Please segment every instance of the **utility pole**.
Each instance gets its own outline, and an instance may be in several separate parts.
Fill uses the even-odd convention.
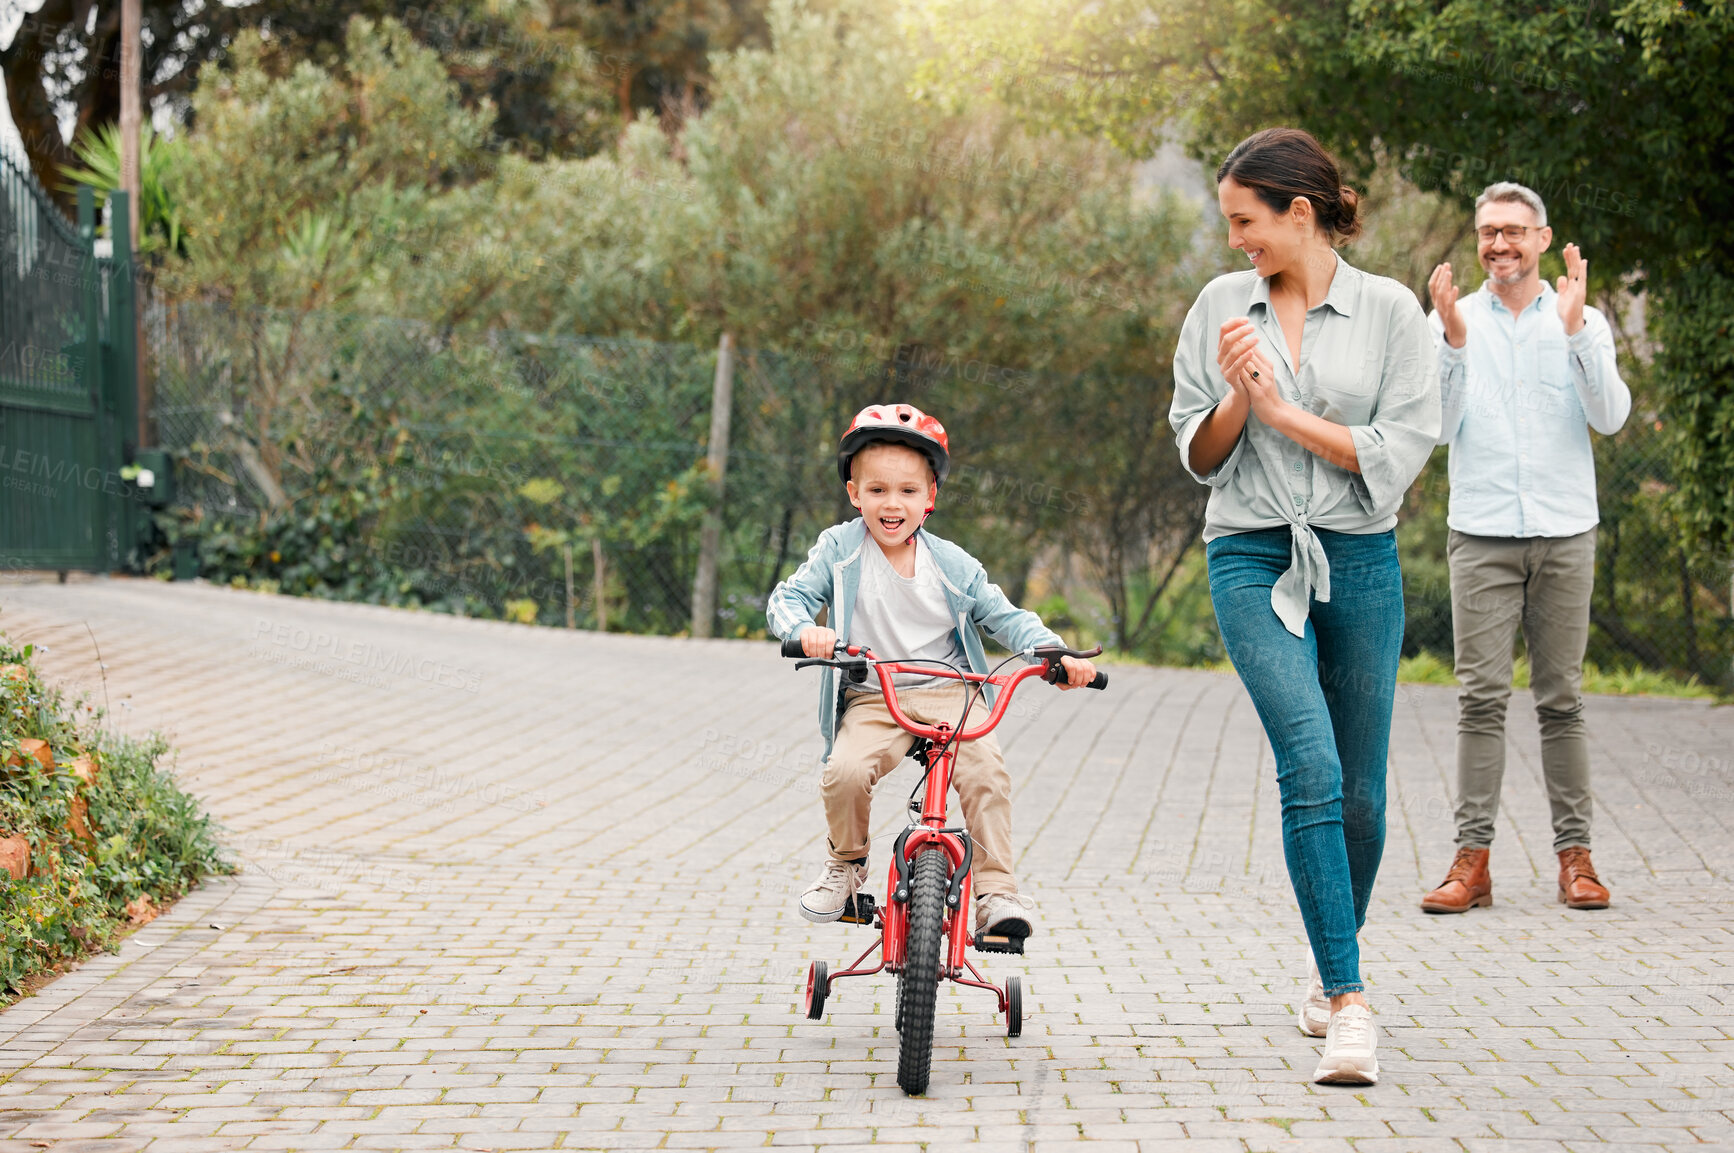
[[[691,632],[694,637],[707,638],[713,635],[724,489],[729,444],[734,354],[732,335],[725,332],[720,339],[714,380],[707,462],[713,501],[702,522],[698,565],[693,587]]]
[[[142,119],[141,78],[141,0],[122,0],[121,14],[120,94],[121,188],[129,197],[129,224],[135,247],[139,224],[140,161],[140,131]]]
[[[132,250],[125,265],[133,279],[134,346],[133,365],[136,377],[133,383],[136,395],[137,433],[140,445],[155,443],[151,428],[147,376],[140,366],[143,351],[141,310],[139,306],[137,253],[140,221],[142,89],[141,0],[121,0],[120,104],[121,188],[126,194],[129,228],[127,234]]]

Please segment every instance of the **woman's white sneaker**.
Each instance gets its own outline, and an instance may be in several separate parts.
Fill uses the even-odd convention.
[[[799,903],[802,916],[809,921],[820,923],[834,922],[839,919],[848,903],[867,879],[867,868],[863,865],[855,865],[844,861],[828,860],[822,873],[804,892]]]
[[[1309,978],[1306,996],[1297,1013],[1297,1027],[1304,1034],[1314,1037],[1326,1037],[1331,1016],[1329,999],[1324,996],[1321,976],[1313,952],[1308,950]]]
[[[1376,1084],[1378,1072],[1376,1053],[1377,1034],[1370,1009],[1365,1006],[1351,1004],[1340,1009],[1331,1016],[1326,1037],[1325,1049],[1313,1079],[1318,1083]]]

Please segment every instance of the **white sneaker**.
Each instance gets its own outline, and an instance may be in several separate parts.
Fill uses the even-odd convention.
[[[976,901],[976,932],[1009,937],[1027,938],[1033,931],[1033,911],[1036,905],[1032,898],[1018,894],[987,894]]]
[[[1324,996],[1321,976],[1314,956],[1309,947],[1309,980],[1306,996],[1297,1013],[1297,1028],[1304,1034],[1315,1037],[1326,1037],[1331,1016],[1329,999]]]
[[[828,860],[822,873],[804,892],[799,902],[800,912],[805,919],[819,923],[833,922],[839,919],[851,899],[867,879],[867,869],[844,861]]]
[[[1370,1009],[1360,1005],[1347,1005],[1331,1016],[1326,1038],[1325,1049],[1313,1079],[1317,1083],[1376,1084],[1378,1067],[1375,1053],[1377,1036]]]

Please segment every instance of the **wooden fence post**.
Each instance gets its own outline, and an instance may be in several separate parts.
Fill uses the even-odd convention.
[[[572,549],[568,541],[562,545],[565,580],[566,608],[566,628],[576,629],[576,611]]]
[[[725,332],[720,338],[714,382],[707,461],[713,504],[702,521],[698,564],[693,587],[691,635],[695,637],[712,637],[717,595],[717,574],[722,524],[722,509],[729,443],[734,353],[732,335]]]
[[[592,540],[593,585],[594,614],[596,631],[607,632],[606,585],[606,556],[600,536],[594,536]]]

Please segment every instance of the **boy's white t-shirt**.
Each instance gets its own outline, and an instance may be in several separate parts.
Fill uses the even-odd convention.
[[[870,538],[863,550],[863,565],[850,627],[849,644],[865,645],[880,659],[935,659],[947,661],[961,671],[969,671],[968,660],[951,615],[940,573],[929,549],[917,542],[914,577],[906,578],[897,572],[878,544]],[[961,683],[944,678],[900,672],[893,679],[899,689]],[[882,693],[877,674],[870,674],[866,682],[853,688]]]

